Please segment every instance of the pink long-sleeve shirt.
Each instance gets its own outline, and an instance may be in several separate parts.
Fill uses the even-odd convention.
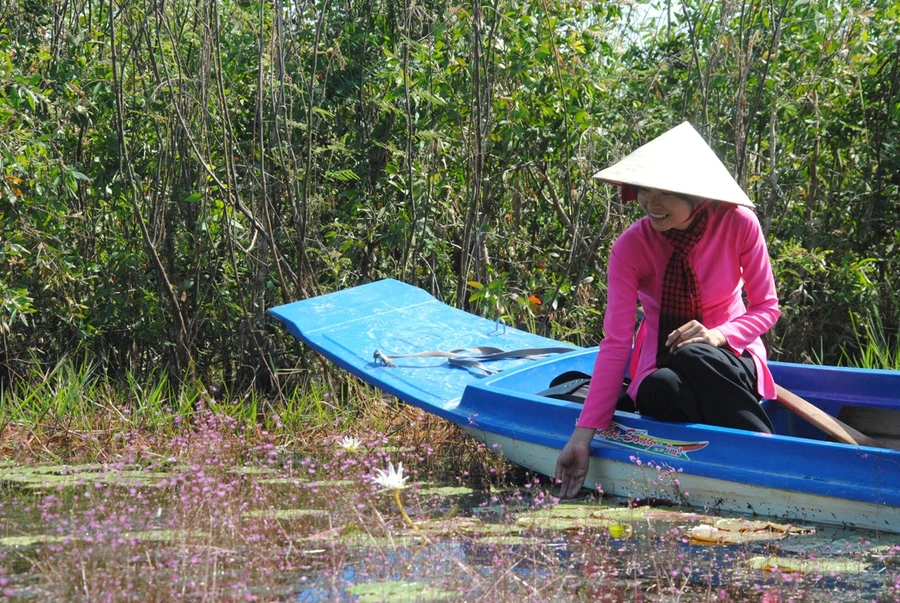
[[[708,206],[710,212],[707,230],[692,252],[691,256],[700,291],[704,326],[709,329],[718,328],[732,350],[739,354],[747,350],[754,360],[758,377],[757,390],[764,398],[775,398],[775,384],[766,362],[766,352],[760,336],[772,327],[780,315],[776,290],[765,240],[756,215],[746,207],[714,202]],[[637,300],[641,303],[645,316],[646,337],[640,351],[636,371],[626,392],[634,399],[642,380],[656,369],[657,337],[663,276],[673,248],[663,235],[652,228],[648,218],[644,217],[636,222],[617,239],[612,248],[608,270],[608,303],[603,322],[605,336],[600,345],[588,394],[577,426],[604,430],[611,423],[632,351]],[[742,298],[742,289],[746,293],[747,305]]]

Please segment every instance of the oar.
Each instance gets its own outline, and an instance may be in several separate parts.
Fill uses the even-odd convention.
[[[793,411],[813,425],[842,442],[860,446],[879,446],[873,439],[834,417],[828,414],[801,397],[776,384],[777,401]]]

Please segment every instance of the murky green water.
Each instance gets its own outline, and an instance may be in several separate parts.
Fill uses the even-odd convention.
[[[445,525],[434,535],[430,526],[423,536],[407,531],[404,538],[382,539],[359,538],[357,553],[348,557],[337,580],[308,575],[298,596],[301,601],[353,600],[347,596],[348,589],[365,601],[452,600],[493,599],[484,588],[486,584],[501,591],[503,600],[696,600],[788,600],[895,601],[898,596],[898,537],[810,526],[801,529],[782,525],[763,527],[760,519],[738,521],[670,509],[611,507],[607,504],[563,504],[548,508],[513,511],[503,505],[469,508],[482,523],[472,525],[468,516],[454,528]],[[477,572],[470,584],[460,588],[459,573]],[[711,540],[708,527],[723,527]],[[445,574],[458,574],[449,580]]]
[[[570,601],[607,600],[892,601],[900,599],[900,537],[822,527],[768,523],[757,518],[730,519],[683,509],[622,506],[623,501],[585,500],[557,505],[538,482],[502,492],[419,484],[397,492],[381,491],[367,479],[380,459],[335,459],[327,466],[310,461],[227,467],[206,458],[195,462],[67,467],[0,467],[0,593],[20,600],[135,600],[168,599],[343,601]]]

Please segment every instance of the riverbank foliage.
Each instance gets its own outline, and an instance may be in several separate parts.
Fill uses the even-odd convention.
[[[769,343],[778,359],[839,361],[841,345],[854,346],[853,327],[877,317],[891,341],[898,325],[897,221],[900,216],[900,7],[896,2],[687,1],[682,4],[527,0],[287,2],[189,0],[108,2],[93,0],[0,0],[0,378],[6,388],[36,367],[50,371],[64,358],[82,357],[94,369],[119,379],[152,374],[270,392],[285,391],[287,381],[305,383],[316,361],[265,318],[268,307],[387,276],[415,283],[452,304],[582,344],[596,344],[604,298],[604,267],[609,245],[633,217],[634,208],[618,206],[610,188],[590,182],[592,172],[683,120],[690,120],[727,162],[757,205],[774,260],[784,314]]]

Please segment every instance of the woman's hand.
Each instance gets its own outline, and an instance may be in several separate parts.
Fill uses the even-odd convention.
[[[717,329],[708,329],[702,324],[696,320],[693,320],[673,331],[667,337],[666,344],[669,348],[670,352],[674,354],[675,351],[685,345],[693,343],[706,343],[718,347],[722,347],[727,345],[727,341],[723,334]]]
[[[577,427],[566,445],[558,457],[555,474],[556,479],[560,484],[560,498],[564,499],[576,496],[582,487],[589,467],[590,453],[590,443],[596,433],[595,429]]]

